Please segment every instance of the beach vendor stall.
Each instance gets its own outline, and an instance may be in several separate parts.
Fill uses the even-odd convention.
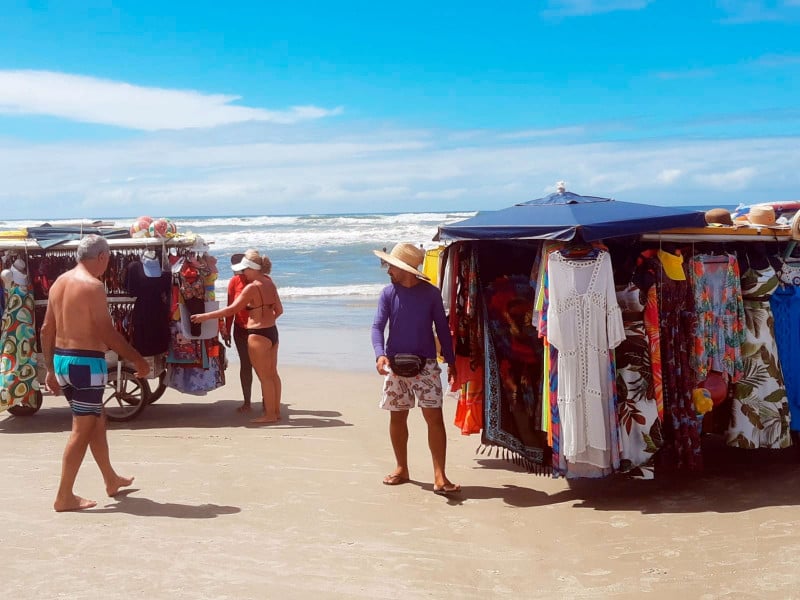
[[[105,413],[110,420],[125,421],[135,418],[149,403],[155,402],[169,386],[188,393],[200,394],[224,384],[225,349],[217,340],[216,321],[201,332],[195,332],[188,324],[188,315],[214,303],[215,261],[206,242],[197,236],[180,233],[170,220],[145,217],[136,220],[130,228],[116,229],[111,223],[97,222],[53,226],[47,225],[0,233],[0,260],[3,288],[0,373],[0,409],[19,417],[34,415],[42,404],[45,370],[39,344],[39,331],[47,308],[49,288],[57,277],[75,265],[75,250],[81,237],[92,233],[107,237],[111,254],[108,268],[103,276],[111,317],[116,328],[150,363],[150,380],[135,378],[133,368],[110,351],[106,357],[109,368],[107,393],[104,398]]]
[[[455,422],[464,435],[481,434],[481,452],[495,452],[537,473],[569,477],[604,477],[617,473],[648,479],[660,474],[699,472],[703,467],[702,436],[719,435],[730,447],[783,449],[791,445],[791,417],[799,412],[785,379],[786,365],[796,364],[800,341],[787,332],[800,332],[797,286],[789,283],[795,271],[790,223],[707,224],[705,212],[622,202],[573,194],[562,188],[549,196],[440,227],[437,239],[450,243],[441,256],[441,286],[454,338],[459,379],[453,389],[460,395]],[[773,320],[788,324],[777,335]]]

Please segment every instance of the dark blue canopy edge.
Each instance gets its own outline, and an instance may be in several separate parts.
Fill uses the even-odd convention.
[[[578,237],[587,242],[616,237],[628,236],[674,228],[693,227],[702,227],[706,225],[704,212],[685,209],[617,201],[613,199],[579,195],[569,192],[557,192],[542,198],[529,201],[500,210],[483,212],[463,221],[441,226],[435,239],[448,240],[540,239],[570,241]]]
[[[78,240],[89,234],[95,234],[100,235],[109,239],[117,239],[130,237],[130,233],[128,229],[115,229],[95,227],[90,226],[84,227],[61,227],[46,224],[36,227],[27,227],[27,233],[28,237],[36,240],[41,248],[46,249],[56,246],[68,241]]]

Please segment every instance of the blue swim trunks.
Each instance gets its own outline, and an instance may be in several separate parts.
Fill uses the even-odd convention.
[[[103,398],[108,377],[107,366],[104,353],[99,351],[68,349],[54,348],[54,367],[56,378],[72,408],[74,416],[101,416],[102,412]]]

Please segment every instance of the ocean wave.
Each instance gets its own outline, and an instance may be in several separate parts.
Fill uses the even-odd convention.
[[[384,282],[380,284],[341,285],[310,287],[293,287],[289,286],[280,288],[279,292],[282,298],[323,297],[339,297],[348,296],[377,297],[386,285]]]
[[[336,297],[378,297],[382,289],[385,287],[386,283],[378,284],[357,284],[303,287],[293,286],[279,287],[279,293],[282,299],[293,298]],[[218,300],[225,301],[227,293],[228,279],[218,279],[215,283],[216,296]]]
[[[172,219],[181,233],[196,233],[212,244],[212,252],[234,252],[246,247],[254,247],[268,252],[272,250],[294,250],[300,252],[310,252],[324,247],[327,251],[359,245],[382,246],[401,240],[430,247],[440,225],[448,224],[472,216],[474,212],[433,213],[434,212],[417,213],[340,215],[259,216],[203,217],[176,217]],[[43,224],[32,220],[18,221],[0,221],[0,228],[15,229]],[[126,228],[134,220],[130,218],[111,218],[106,221],[119,228]],[[54,225],[62,225],[65,221],[50,221]]]
[[[236,251],[246,247],[258,248],[268,253],[272,250],[291,250],[305,252],[322,248],[326,250],[363,245],[378,247],[401,241],[407,241],[427,247],[435,246],[433,239],[438,230],[438,226],[446,223],[442,222],[436,224],[400,223],[386,224],[372,223],[361,226],[313,228],[307,227],[232,230],[212,232],[195,231],[209,241],[213,241],[212,251]]]

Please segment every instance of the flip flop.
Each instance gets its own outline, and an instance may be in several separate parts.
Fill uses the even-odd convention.
[[[433,493],[437,495],[443,496],[447,496],[461,492],[461,486],[457,484],[448,484],[438,488],[434,486],[433,489]]]
[[[382,482],[385,485],[390,485],[390,486],[403,484],[408,482],[410,479],[407,477],[403,477],[397,474],[390,474],[385,476]]]

